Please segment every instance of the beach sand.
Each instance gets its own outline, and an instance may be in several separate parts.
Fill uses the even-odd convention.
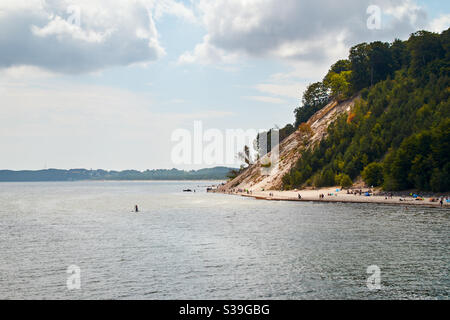
[[[250,194],[246,192],[226,192],[229,194],[239,195],[262,200],[281,201],[308,201],[331,202],[367,203],[389,204],[402,205],[415,205],[429,207],[440,207],[439,200],[431,203],[430,198],[423,198],[423,200],[417,200],[410,196],[406,197],[397,196],[387,197],[383,195],[377,195],[365,196],[364,193],[368,189],[362,189],[362,195],[347,194],[347,190],[336,191],[336,187],[332,188],[325,188],[314,190],[275,191],[271,190],[265,191],[252,191]],[[446,203],[444,199],[443,208],[450,208],[450,203]],[[324,194],[324,198],[319,198],[319,194]],[[301,199],[297,198],[299,193],[301,195]]]

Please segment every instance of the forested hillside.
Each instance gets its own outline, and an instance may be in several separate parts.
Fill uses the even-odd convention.
[[[326,138],[313,148],[304,149],[296,165],[283,179],[283,188],[290,189],[310,185],[318,187],[337,185],[350,186],[360,175],[368,186],[381,186],[386,190],[398,190],[415,189],[439,192],[450,190],[450,104],[449,100],[450,88],[449,84],[450,66],[450,29],[438,34],[422,31],[412,34],[407,41],[396,40],[392,43],[374,42],[369,44],[365,43],[352,47],[347,60],[341,60],[334,64],[322,81],[310,85],[303,96],[302,106],[295,110],[297,127],[332,99],[341,101],[357,95],[362,97],[349,112],[342,115],[329,126]]]

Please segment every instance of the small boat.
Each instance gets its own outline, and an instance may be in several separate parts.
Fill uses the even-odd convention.
[[[265,196],[253,196],[254,199],[259,200],[268,200],[269,198]]]

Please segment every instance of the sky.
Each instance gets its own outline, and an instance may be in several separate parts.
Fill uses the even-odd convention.
[[[68,0],[0,0],[0,169],[88,168],[113,170],[166,168],[197,169],[222,163],[174,163],[172,152],[176,142],[171,137],[178,128],[194,133],[194,123],[200,121],[204,130],[215,129],[224,133],[230,129],[266,129],[276,126],[282,127],[294,121],[293,110],[300,104],[302,93],[308,84],[322,79],[331,65],[339,59],[346,58],[350,47],[358,43],[379,40],[407,39],[411,33],[422,29],[440,33],[450,26],[450,1],[388,0],[314,0],[213,0],[136,0],[132,1]]]

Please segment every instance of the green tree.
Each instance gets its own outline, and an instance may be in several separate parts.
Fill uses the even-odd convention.
[[[382,185],[383,181],[383,167],[380,163],[374,162],[371,163],[365,167],[361,174],[364,181],[368,186],[378,186]]]
[[[430,62],[436,59],[443,57],[444,51],[438,34],[426,31],[419,31],[412,34],[408,41],[408,45],[411,53],[411,68],[412,72],[416,74],[426,66]]]
[[[367,43],[361,43],[351,48],[350,51],[349,59],[351,63],[351,68],[352,74],[351,83],[354,91],[358,91],[370,85],[370,79],[369,54],[370,48]]]
[[[323,80],[323,84],[328,87],[328,85],[327,85],[329,82],[332,74],[339,74],[342,72],[347,71],[351,71],[351,62],[348,60],[339,60],[334,64],[332,65],[327,74],[324,78]]]
[[[321,82],[316,82],[309,85],[303,94],[302,99],[302,104],[305,106],[318,106],[323,105],[323,104],[328,102],[329,98],[328,92],[328,88]]]
[[[353,184],[353,182],[351,178],[346,174],[342,174],[340,178],[340,184],[342,188],[350,188]]]
[[[392,59],[392,69],[394,70],[398,70],[402,68],[403,66],[407,66],[409,64],[410,60],[410,53],[405,42],[398,39],[396,39],[392,44],[390,48]]]
[[[370,44],[369,60],[370,76],[370,86],[380,81],[385,80],[388,76],[393,74],[393,65],[394,63],[389,43],[385,43],[378,41]]]
[[[350,83],[351,71],[343,71],[340,73],[330,73],[327,82],[327,84],[331,90],[331,96],[337,100],[340,101],[347,99],[351,95],[350,87]]]
[[[311,116],[326,105],[329,101],[330,97],[329,98],[328,88],[321,82],[316,82],[309,85],[303,94],[302,99],[302,105],[298,107],[294,110],[295,118],[295,128],[297,128],[300,124],[308,121]]]
[[[324,187],[333,186],[336,184],[334,172],[329,168],[328,169],[324,169],[320,174],[316,175],[315,179],[314,180],[314,185],[317,187]]]
[[[351,64],[350,60],[346,59],[341,59],[343,60],[339,60],[334,64],[332,65],[328,73],[338,73],[338,74],[344,71],[350,71],[351,69]]]

